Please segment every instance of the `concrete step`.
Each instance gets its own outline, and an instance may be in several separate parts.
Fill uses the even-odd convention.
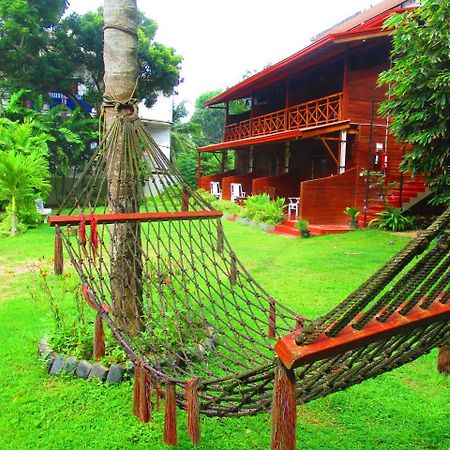
[[[288,235],[294,237],[299,237],[301,234],[298,230],[291,226],[282,224],[284,225],[276,225],[274,230],[269,233]]]

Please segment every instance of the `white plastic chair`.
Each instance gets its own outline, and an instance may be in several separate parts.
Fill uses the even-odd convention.
[[[52,211],[52,208],[45,208],[44,205],[43,200],[39,198],[40,199],[35,199],[36,210],[38,214],[42,215],[45,221],[47,221]]]
[[[220,182],[216,181],[211,181],[210,184],[210,193],[216,197],[217,199],[221,199],[222,197],[222,191],[220,186]]]
[[[300,198],[298,197],[289,197],[288,200],[289,200],[288,207],[288,220],[291,220],[291,216],[293,212],[294,214],[294,219],[295,221],[298,217],[299,209],[299,204]]]
[[[246,197],[246,193],[242,190],[242,184],[240,183],[230,183],[231,196],[231,201],[236,202],[237,199],[240,198],[244,198]]]

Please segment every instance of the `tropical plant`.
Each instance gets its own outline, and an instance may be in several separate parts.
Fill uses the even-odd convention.
[[[309,221],[305,219],[298,220],[295,226],[296,227],[298,231],[302,231],[310,229],[309,228]]]
[[[211,203],[214,208],[221,211],[225,214],[239,214],[239,213],[242,209],[242,207],[236,203],[231,201],[225,200],[220,200],[215,199]]]
[[[356,220],[356,218],[360,215],[360,211],[355,207],[346,207],[344,211],[345,214],[349,216],[350,220]]]
[[[50,170],[53,175],[66,176],[70,168],[78,173],[92,154],[92,143],[97,141],[98,133],[98,119],[86,117],[78,107],[73,111],[64,105],[59,105],[47,111],[44,107],[44,99],[42,95],[32,96],[29,90],[23,89],[12,94],[2,107],[2,119],[0,119],[0,148],[8,148],[26,151],[27,148],[41,148],[49,151]],[[33,99],[33,108],[28,108],[23,104],[27,100]]]
[[[26,118],[24,122],[12,121],[6,118],[0,118],[0,151],[6,151],[13,150],[25,154],[29,154],[34,151],[41,153],[47,153],[48,149],[48,142],[56,140],[50,135],[45,132],[41,132],[36,124],[32,119]]]
[[[413,228],[413,219],[409,217],[403,215],[401,209],[392,207],[383,211],[376,213],[376,218],[372,219],[369,223],[369,227],[375,227],[380,229],[387,230],[395,232],[407,230]]]
[[[435,194],[433,202],[449,204],[450,200],[450,116],[448,112],[450,103],[450,71],[449,32],[450,2],[446,0],[424,0],[418,9],[408,11],[403,14],[393,14],[386,23],[385,27],[393,30],[392,38],[393,44],[391,54],[393,62],[392,67],[380,75],[379,80],[380,84],[388,86],[387,99],[381,106],[380,112],[391,119],[391,131],[399,141],[413,145],[412,149],[407,152],[401,165],[401,170],[424,176]]]
[[[284,216],[285,199],[281,197],[271,201],[269,194],[257,194],[259,195],[248,196],[245,202],[245,207],[240,211],[239,216],[260,223],[275,224],[279,224],[283,222]]]
[[[22,208],[30,207],[34,202],[34,198],[44,196],[50,190],[48,161],[43,153],[38,150],[32,150],[27,153],[20,153],[13,150],[8,150],[0,152],[0,199],[7,200],[11,216],[11,236],[16,236],[17,232],[18,211]]]

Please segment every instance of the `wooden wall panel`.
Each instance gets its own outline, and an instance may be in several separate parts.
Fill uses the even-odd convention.
[[[252,195],[264,193],[268,187],[274,188],[274,197],[298,197],[300,194],[300,176],[298,172],[290,172],[292,173],[287,173],[276,176],[258,178],[253,180],[252,187]]]
[[[260,173],[262,172],[256,171],[251,173],[243,175],[235,175],[223,178],[221,187],[222,189],[222,199],[226,200],[230,200],[231,195],[231,191],[230,184],[233,183],[241,183],[243,190],[247,196],[252,195],[252,185],[253,179],[260,177],[264,174]]]
[[[303,219],[307,219],[311,224],[335,224],[339,225],[348,223],[348,218],[344,213],[346,206],[355,206],[356,199],[355,186],[357,181],[357,169],[351,169],[344,173],[345,174],[330,177],[307,181],[301,183],[300,199],[300,215]]]
[[[235,170],[229,171],[222,174],[217,174],[205,176],[201,176],[199,188],[203,189],[209,192],[210,190],[210,182],[215,181],[217,181],[222,182],[223,178],[231,176],[235,174]]]

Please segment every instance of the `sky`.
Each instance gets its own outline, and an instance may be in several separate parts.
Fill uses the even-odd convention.
[[[193,112],[195,101],[202,93],[218,89],[223,90],[241,81],[247,71],[258,71],[291,55],[309,44],[312,37],[357,12],[379,2],[378,0],[231,0],[165,0],[153,1],[137,0],[137,6],[146,16],[155,20],[159,26],[155,41],[174,48],[183,58],[182,67],[183,83],[177,88],[178,94],[175,98],[176,103],[186,99],[188,111]],[[81,14],[92,11],[103,5],[103,0],[69,0],[71,10]]]

